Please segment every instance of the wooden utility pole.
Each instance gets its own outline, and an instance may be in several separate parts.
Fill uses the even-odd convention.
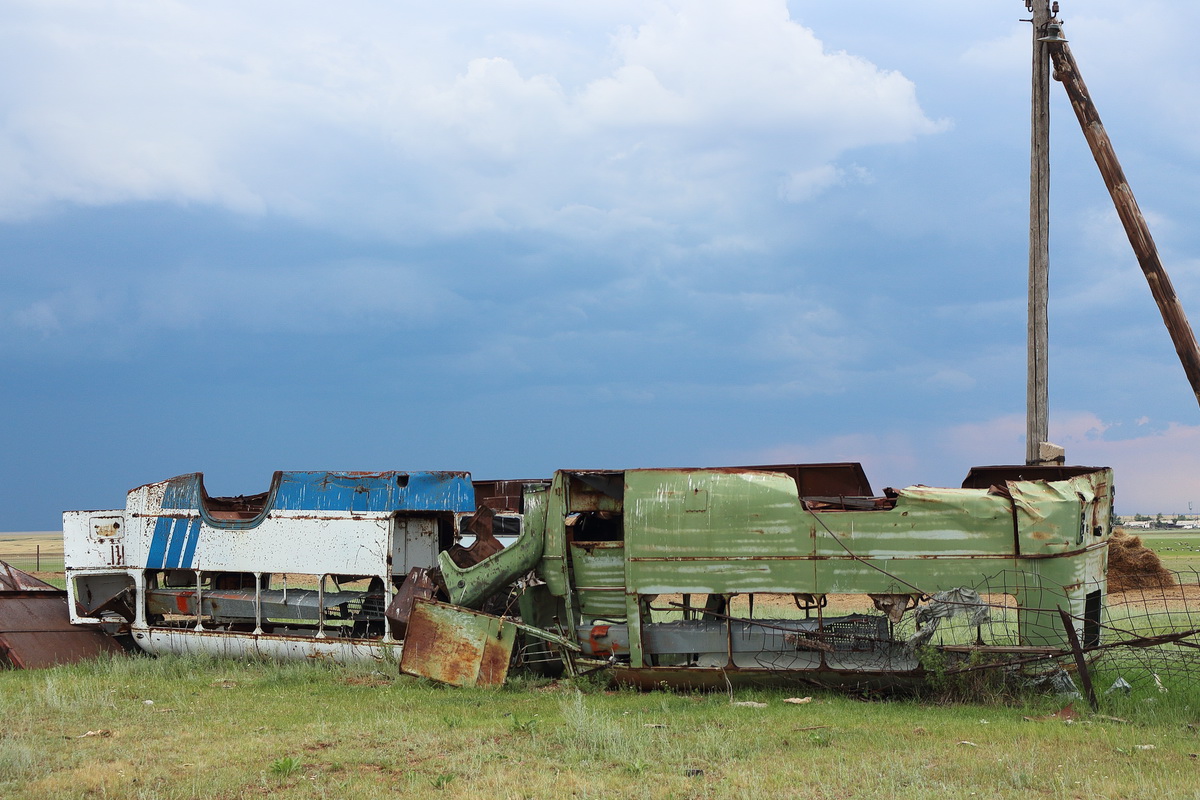
[[[1025,0],[1027,9],[1032,11],[1032,86],[1028,319],[1027,348],[1027,397],[1026,464],[1041,462],[1041,445],[1048,440],[1048,288],[1049,254],[1049,96],[1050,60],[1047,43],[1041,40],[1046,36],[1046,26],[1052,16],[1048,0]]]
[[[1200,351],[1190,324],[1159,257],[1155,243],[1121,167],[1111,143],[1065,39],[1061,35],[1061,26],[1055,19],[1046,43],[1054,66],[1054,76],[1065,88],[1140,265],[1145,275],[1195,396],[1200,404]]]

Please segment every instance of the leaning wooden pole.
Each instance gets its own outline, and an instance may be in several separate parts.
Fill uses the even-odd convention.
[[[1065,39],[1061,38],[1060,29],[1055,22],[1047,42],[1055,70],[1054,78],[1062,82],[1114,203],[1117,211],[1173,342],[1196,399],[1200,404],[1200,350],[1190,324],[1159,257],[1155,243],[1121,167],[1111,143]]]

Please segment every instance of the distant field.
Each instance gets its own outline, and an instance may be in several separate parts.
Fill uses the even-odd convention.
[[[64,571],[62,531],[43,531],[41,532],[8,532],[0,533],[0,559],[21,570],[35,573],[44,579],[51,579],[44,573],[60,573]]]
[[[1167,569],[1184,571],[1193,570],[1200,572],[1200,531],[1191,530],[1140,532],[1131,528],[1127,533],[1138,536],[1146,546],[1155,551]]]
[[[20,555],[36,553],[39,547],[42,553],[61,553],[63,548],[62,531],[43,531],[41,532],[8,532],[0,533],[0,555],[5,554]]]

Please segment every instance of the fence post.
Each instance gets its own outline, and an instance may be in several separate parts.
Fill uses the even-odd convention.
[[[35,551],[35,571],[40,573],[40,544],[37,544]]]

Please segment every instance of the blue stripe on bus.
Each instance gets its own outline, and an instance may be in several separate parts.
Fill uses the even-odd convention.
[[[185,569],[189,569],[193,568],[193,563],[200,532],[201,522],[201,518],[196,518],[191,520],[187,533],[187,539],[182,558],[181,567]]]
[[[180,568],[180,559],[188,527],[190,521],[186,518],[174,519],[171,535],[170,544],[165,561],[166,568]]]
[[[159,569],[163,567],[163,562],[172,519],[158,516],[147,561],[147,569]]]

